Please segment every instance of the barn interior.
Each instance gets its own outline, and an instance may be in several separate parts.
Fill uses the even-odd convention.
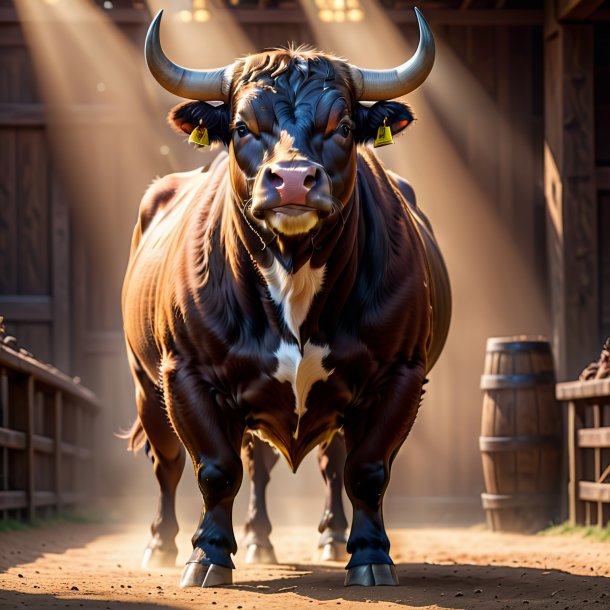
[[[135,419],[134,390],[126,361],[120,307],[121,286],[140,197],[154,177],[207,165],[218,151],[195,151],[165,123],[167,111],[180,100],[160,88],[146,70],[141,51],[151,16],[164,7],[163,44],[172,60],[196,69],[221,66],[242,55],[289,42],[311,45],[367,68],[388,68],[403,62],[417,46],[418,34],[412,7],[417,4],[432,27],[437,45],[436,65],[426,83],[408,98],[417,119],[393,145],[378,150],[383,162],[411,182],[420,205],[431,220],[450,273],[454,302],[452,325],[445,350],[433,371],[416,425],[396,460],[384,510],[388,526],[477,523],[484,519],[480,495],[484,488],[479,445],[482,396],[480,382],[488,336],[545,335],[552,345],[557,381],[573,380],[596,355],[610,331],[610,0],[597,0],[214,0],[0,0],[0,311],[6,331],[37,358],[82,381],[98,397],[94,431],[86,443],[91,457],[80,476],[89,483],[87,499],[108,517],[151,520],[157,489],[147,458],[126,453],[126,442],[116,436]],[[294,476],[283,462],[277,466],[268,493],[272,522],[316,525],[322,509],[322,483],[313,454]],[[18,518],[26,510],[8,492],[30,490],[27,473],[8,471],[21,450],[8,442],[0,443],[0,515]],[[195,516],[201,507],[190,467],[181,483],[181,511]],[[247,485],[242,486],[234,520],[244,518]],[[557,419],[565,421],[564,407],[557,402]],[[43,502],[28,514],[45,513]]]

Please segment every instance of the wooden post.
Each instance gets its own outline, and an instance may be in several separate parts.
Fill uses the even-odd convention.
[[[581,471],[580,452],[578,446],[578,431],[582,426],[581,414],[578,409],[578,403],[570,400],[569,405],[568,432],[569,466],[569,521],[572,526],[582,523],[583,515],[583,508],[582,503],[579,498],[579,483],[581,476]]]
[[[34,377],[29,375],[27,381],[27,415],[26,440],[27,496],[27,517],[30,522],[34,520],[35,516],[35,505],[34,501],[35,489],[35,461],[33,440],[34,432],[34,414],[35,390]]]
[[[545,194],[547,206],[547,233],[553,326],[553,345],[557,363],[558,380],[576,378],[582,368],[599,349],[597,211],[595,177],[593,80],[593,25],[560,24],[557,19],[555,2],[547,0],[545,19]]]
[[[9,414],[8,399],[9,394],[8,387],[8,377],[5,369],[0,369],[0,426],[6,428],[8,427],[8,412]],[[9,487],[9,472],[8,457],[9,455],[7,447],[2,447],[2,470],[0,474],[2,478],[2,482],[0,486],[0,491],[8,491]],[[1,512],[2,518],[8,518],[8,511],[5,510]]]
[[[56,510],[58,515],[60,513],[62,506],[61,468],[62,450],[62,426],[63,396],[61,390],[56,390],[54,397],[54,477],[56,500]]]

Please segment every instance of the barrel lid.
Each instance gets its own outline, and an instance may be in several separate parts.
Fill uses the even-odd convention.
[[[515,335],[517,336],[499,337],[494,337],[488,338],[486,346],[487,352],[550,352],[550,345],[546,336],[540,335]]]

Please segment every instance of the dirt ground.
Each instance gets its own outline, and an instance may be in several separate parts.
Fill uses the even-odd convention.
[[[446,609],[569,608],[610,608],[610,544],[568,536],[557,537],[502,535],[474,529],[402,529],[389,531],[400,584],[396,587],[343,587],[344,569],[341,563],[322,564],[314,558],[317,533],[308,529],[276,528],[272,535],[280,565],[269,567],[243,565],[241,553],[237,555],[233,586],[214,589],[180,589],[178,585],[181,569],[141,572],[137,566],[148,535],[145,526],[71,524],[0,534],[0,609],[33,608],[37,610],[52,608],[119,609],[181,609],[194,608],[296,610],[316,608],[438,608]],[[185,561],[191,551],[187,533],[179,535],[180,563]]]

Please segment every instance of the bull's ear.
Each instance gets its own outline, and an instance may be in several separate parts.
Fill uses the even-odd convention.
[[[188,135],[200,124],[208,130],[210,143],[217,141],[227,146],[231,138],[229,126],[229,108],[226,104],[214,105],[199,101],[182,102],[174,107],[169,113],[167,119],[170,125],[179,133],[183,133]]]
[[[393,135],[399,133],[409,125],[414,119],[412,112],[406,103],[394,101],[380,101],[369,107],[359,104],[356,105],[356,128],[354,134],[355,139],[357,143],[365,143],[373,141],[376,137],[378,128],[384,124],[384,119],[387,119],[387,124],[391,129]]]

